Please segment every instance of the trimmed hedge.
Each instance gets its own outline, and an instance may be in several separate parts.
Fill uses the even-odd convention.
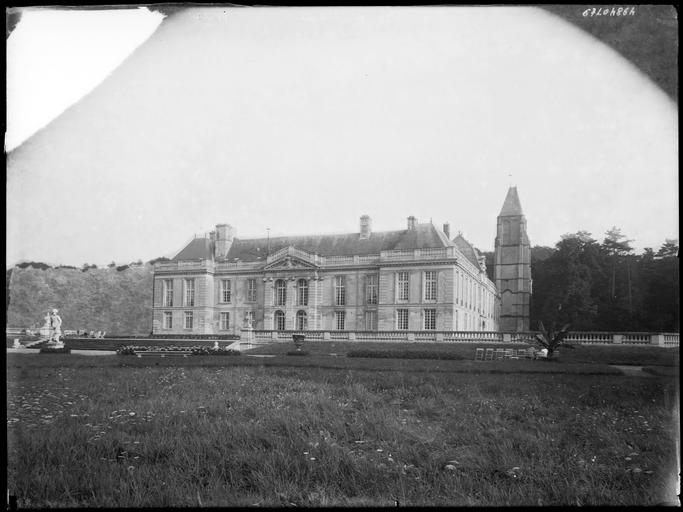
[[[308,356],[309,354],[308,352],[304,351],[290,351],[285,354],[288,356]]]
[[[458,354],[431,350],[355,350],[347,353],[347,357],[368,358],[381,358],[404,359],[424,359],[447,360],[464,360],[465,358]]]

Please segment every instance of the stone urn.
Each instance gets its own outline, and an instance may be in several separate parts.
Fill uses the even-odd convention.
[[[294,334],[293,336],[293,340],[296,347],[298,352],[300,352],[304,343],[305,337],[305,335],[301,334]]]

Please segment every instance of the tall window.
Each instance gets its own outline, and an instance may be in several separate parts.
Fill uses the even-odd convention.
[[[436,330],[436,309],[425,309],[424,312],[424,330]]]
[[[436,271],[425,271],[424,276],[425,281],[424,296],[425,300],[437,300],[437,284]]]
[[[336,329],[339,330],[344,330],[345,328],[345,312],[343,311],[338,311],[336,312],[335,313],[335,319]]]
[[[335,276],[335,285],[334,283],[335,291],[335,305],[345,305],[345,276]]]
[[[228,312],[221,312],[220,315],[220,329],[223,330],[228,330],[230,327],[230,313]]]
[[[307,315],[305,311],[301,310],[297,312],[296,317],[296,329],[299,330],[306,330],[307,328]]]
[[[366,304],[378,304],[377,276],[376,275],[367,275],[366,278]]]
[[[255,302],[256,300],[256,279],[254,278],[251,278],[247,279],[247,301],[250,302]]]
[[[254,312],[252,311],[246,311],[244,317],[244,326],[247,327],[251,326],[249,327],[255,328],[254,317]]]
[[[173,323],[172,312],[164,312],[163,327],[165,329],[172,329],[173,325]]]
[[[191,306],[191,307],[195,305],[195,283],[194,279],[184,279],[184,301],[183,305],[186,306]]]
[[[225,303],[229,303],[231,300],[231,280],[223,279],[221,282],[221,302]]]
[[[275,285],[276,297],[275,305],[283,306],[286,305],[286,282],[281,279],[276,281]]]
[[[399,330],[408,330],[408,309],[398,309],[396,317],[396,328]]]
[[[163,282],[163,306],[168,307],[173,307],[173,279],[164,279]]]
[[[275,312],[274,319],[274,329],[280,331],[285,330],[285,315],[283,311],[279,310]]]
[[[192,329],[193,327],[193,312],[191,311],[185,311],[184,314],[184,328],[187,329]]]
[[[308,306],[308,281],[305,279],[299,279],[297,283],[297,305],[304,306]]]
[[[373,331],[377,329],[377,311],[365,311],[365,330]]]
[[[397,281],[397,299],[400,301],[408,301],[409,297],[409,272],[398,272]]]

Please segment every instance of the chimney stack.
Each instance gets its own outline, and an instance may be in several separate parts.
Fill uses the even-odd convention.
[[[412,215],[407,218],[407,229],[410,230],[415,230],[416,228],[417,219],[413,216]]]
[[[443,231],[447,238],[450,240],[450,224],[448,223],[444,223],[443,226]]]
[[[360,239],[366,239],[370,238],[371,230],[371,219],[366,213],[360,217]]]
[[[215,259],[225,259],[230,249],[234,236],[235,229],[230,224],[216,224],[215,254],[214,255]]]

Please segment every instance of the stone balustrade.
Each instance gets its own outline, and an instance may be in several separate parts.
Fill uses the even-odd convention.
[[[254,337],[258,340],[292,341],[292,334],[304,334],[307,340],[321,341],[394,342],[435,342],[458,343],[521,343],[528,344],[537,332],[511,333],[484,331],[358,331],[314,330],[296,331],[254,330]],[[571,343],[591,345],[597,344],[608,345],[634,345],[668,347],[679,347],[679,333],[623,333],[601,332],[578,332],[571,332],[565,340]]]

